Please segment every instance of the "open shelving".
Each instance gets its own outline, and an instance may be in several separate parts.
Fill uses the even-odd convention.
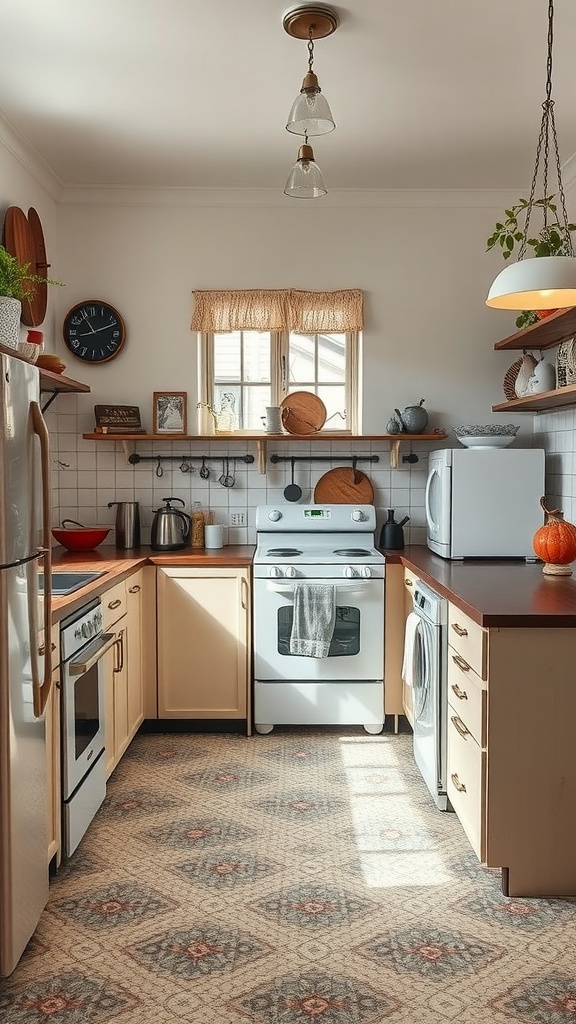
[[[521,330],[494,344],[494,349],[498,351],[546,350],[555,347],[576,336],[576,306],[558,311],[530,326]],[[537,412],[576,404],[576,385],[568,385],[554,390],[508,400],[492,406],[492,412]]]

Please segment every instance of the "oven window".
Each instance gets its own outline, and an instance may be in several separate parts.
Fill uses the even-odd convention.
[[[98,668],[96,664],[92,669],[76,678],[74,682],[74,730],[75,756],[77,760],[97,734],[99,727],[99,701],[98,678]]]
[[[352,606],[337,606],[335,627],[329,650],[328,657],[342,657],[358,655],[360,651],[360,626],[361,616],[360,609]],[[285,605],[278,609],[277,620],[277,650],[280,655],[291,656],[290,647],[290,638],[293,620],[293,605]]]

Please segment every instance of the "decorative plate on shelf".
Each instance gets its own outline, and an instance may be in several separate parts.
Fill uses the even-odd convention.
[[[316,433],[321,430],[326,420],[327,413],[325,405],[320,398],[311,392],[298,391],[287,395],[281,403],[281,415],[283,427],[288,433],[296,435],[307,435]]]
[[[515,384],[517,376],[522,364],[522,357],[513,363],[506,372],[503,383],[503,388],[506,399],[511,400],[516,398]]]

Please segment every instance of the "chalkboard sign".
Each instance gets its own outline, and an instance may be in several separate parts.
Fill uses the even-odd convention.
[[[141,426],[140,407],[119,405],[94,405],[96,432],[123,433],[146,433],[145,429]]]

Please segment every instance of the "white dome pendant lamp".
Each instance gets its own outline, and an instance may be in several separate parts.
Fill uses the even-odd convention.
[[[489,307],[512,310],[545,310],[570,307],[576,305],[576,262],[566,208],[554,114],[554,102],[552,98],[552,61],[554,5],[553,0],[548,1],[548,31],[546,97],[542,105],[543,110],[530,195],[526,209],[525,225],[517,262],[506,267],[495,279],[489,291],[486,303]],[[535,204],[542,211],[544,220],[543,231],[546,238],[547,220],[547,207],[535,202],[536,185],[541,171],[543,198],[555,198],[549,195],[548,158],[553,152],[557,177],[559,202],[557,230],[561,237],[561,253],[524,259],[529,231],[530,216]],[[543,150],[542,168],[539,167]]]

